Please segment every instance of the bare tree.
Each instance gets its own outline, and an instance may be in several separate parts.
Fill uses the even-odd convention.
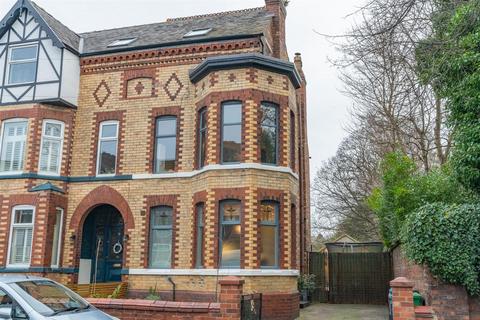
[[[349,135],[340,146],[335,156],[325,163],[317,173],[313,186],[314,203],[316,218],[313,226],[324,233],[347,232],[361,238],[378,238],[376,219],[374,215],[365,203],[367,198],[378,184],[379,178],[377,169],[379,162],[386,153],[396,150],[400,150],[407,154],[425,171],[446,162],[450,149],[450,135],[445,125],[446,114],[443,101],[436,96],[431,86],[424,84],[417,74],[416,49],[418,44],[432,33],[432,13],[435,9],[435,0],[368,0],[351,18],[355,20],[351,32],[344,36],[331,38],[343,55],[333,63],[339,68],[345,87],[345,94],[352,98],[353,104],[351,111],[354,121],[349,130]]]

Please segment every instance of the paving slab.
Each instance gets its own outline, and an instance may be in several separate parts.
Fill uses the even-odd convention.
[[[333,304],[314,304],[300,311],[300,320],[388,320],[388,306],[368,305]]]

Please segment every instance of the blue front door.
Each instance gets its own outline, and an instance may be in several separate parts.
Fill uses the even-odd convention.
[[[123,235],[124,225],[122,217],[118,210],[112,206],[104,205],[94,208],[85,221],[83,230],[82,245],[82,258],[92,260],[92,268],[91,277],[92,283],[96,278],[96,282],[112,282],[121,280],[121,272],[123,261]]]

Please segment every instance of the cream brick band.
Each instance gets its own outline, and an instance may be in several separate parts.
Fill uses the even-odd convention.
[[[131,275],[163,275],[186,276],[216,276],[217,274],[220,276],[299,276],[299,270],[284,270],[262,269],[129,269],[128,274]]]
[[[218,164],[208,165],[199,170],[184,172],[161,173],[159,174],[133,174],[132,177],[133,180],[147,179],[159,179],[163,178],[167,179],[172,178],[190,178],[208,171],[231,170],[253,169],[260,170],[271,171],[290,174],[292,176],[296,179],[298,179],[298,175],[293,172],[290,167],[282,167],[269,165],[265,165],[256,163],[242,163],[240,164],[224,165]]]

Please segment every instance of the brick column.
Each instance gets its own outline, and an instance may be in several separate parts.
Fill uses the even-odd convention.
[[[392,289],[393,316],[393,320],[415,320],[415,314],[413,300],[413,289],[414,283],[403,277],[399,277],[389,282]]]
[[[219,298],[221,318],[224,319],[235,319],[240,320],[241,314],[241,298],[243,291],[243,287],[244,281],[237,277],[230,276],[224,278],[219,281],[220,289],[220,294]]]

